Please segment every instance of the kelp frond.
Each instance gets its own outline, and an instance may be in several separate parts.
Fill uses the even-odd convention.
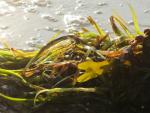
[[[110,17],[110,22],[113,30],[116,35],[119,36],[124,36],[129,38],[133,38],[133,36],[127,27],[123,22],[124,21],[120,20],[120,18],[113,16]],[[126,34],[123,33],[120,29],[120,27],[119,29],[117,25],[116,25],[116,21],[124,31]]]

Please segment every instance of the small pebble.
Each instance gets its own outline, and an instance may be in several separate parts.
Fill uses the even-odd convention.
[[[81,3],[83,1],[81,0],[76,0],[76,3]]]
[[[30,37],[31,40],[37,40],[37,38],[35,37]]]
[[[54,29],[52,28],[48,26],[47,25],[44,29],[48,31],[52,31]]]
[[[34,28],[34,32],[35,30],[36,32],[41,30],[39,29],[41,28]]]
[[[76,10],[80,9],[79,8],[79,6],[77,6],[73,9]]]
[[[105,2],[101,2],[103,3],[98,3],[98,6],[104,6],[109,5]]]
[[[46,19],[52,22],[57,22],[57,19],[53,16],[49,14],[41,14],[41,18]]]
[[[20,34],[17,36],[20,38],[24,37]]]
[[[39,39],[36,40],[37,45],[40,44],[42,44],[44,41],[45,40]]]
[[[47,5],[45,6],[49,8],[53,6],[51,4],[47,4]]]
[[[29,17],[25,16],[23,16],[24,20],[29,20]]]
[[[25,8],[24,7],[24,12],[27,13],[36,13],[37,11],[37,7],[35,6],[29,6]]]
[[[121,7],[123,7],[123,4],[121,3],[118,5]]]
[[[58,15],[63,15],[65,14],[61,11],[56,11],[55,14]]]
[[[81,3],[77,4],[77,6],[73,9],[76,10],[77,10],[82,7],[86,5],[82,3]]]
[[[83,3],[79,3],[78,6],[80,7],[85,6]]]
[[[103,12],[98,10],[93,12],[96,14],[103,14]]]
[[[58,28],[55,28],[51,29],[55,32],[57,32],[61,30]]]
[[[0,29],[5,30],[9,28],[9,26],[7,26],[3,25],[5,26],[0,26]]]
[[[33,41],[27,41],[25,42],[28,46],[33,47],[37,46],[35,45],[37,44]]]
[[[144,13],[149,13],[150,11],[150,9],[146,9],[145,8]]]

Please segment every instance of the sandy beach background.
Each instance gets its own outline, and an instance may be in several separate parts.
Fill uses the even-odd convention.
[[[86,19],[87,16],[92,16],[107,32],[111,32],[111,28],[109,24],[109,17],[115,12],[119,13],[130,25],[132,25],[131,14],[127,4],[126,0],[0,0],[0,40],[4,40],[8,42],[11,47],[23,49],[34,49],[38,46],[45,44],[57,31],[62,30],[66,33],[70,33],[75,30],[79,30],[79,28],[83,26],[92,29]],[[133,6],[137,14],[141,28],[146,28],[150,26],[150,0],[129,0],[128,2]]]

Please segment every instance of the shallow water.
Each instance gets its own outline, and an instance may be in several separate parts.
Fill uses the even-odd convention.
[[[4,40],[8,42],[11,47],[19,48],[24,49],[33,49],[38,46],[42,45],[48,41],[52,35],[54,35],[57,31],[66,29],[65,30],[66,34],[68,31],[69,33],[75,30],[78,30],[81,26],[85,26],[91,29],[91,25],[90,27],[89,24],[86,19],[87,16],[91,16],[106,30],[107,28],[108,32],[111,32],[111,28],[108,21],[109,17],[111,16],[113,12],[117,11],[123,18],[132,25],[131,16],[131,14],[126,2],[127,1],[119,0],[83,0],[1,0],[0,3],[0,34],[1,40]],[[150,23],[149,18],[150,20],[150,1],[148,0],[140,1],[142,0],[138,0],[134,1],[130,1],[136,12],[139,19],[139,22],[142,28],[149,27]]]

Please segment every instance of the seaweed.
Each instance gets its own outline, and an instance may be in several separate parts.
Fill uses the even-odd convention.
[[[150,54],[150,29],[146,29],[142,33],[139,27],[135,12],[130,4],[129,6],[133,17],[135,31],[130,31],[129,27],[123,19],[118,15],[114,15],[110,17],[110,20],[113,31],[117,38],[113,40],[110,34],[104,32],[104,30],[95,22],[93,18],[89,16],[88,19],[91,24],[97,32],[92,32],[83,27],[81,32],[76,32],[72,35],[68,35],[57,38],[60,32],[53,36],[47,44],[38,50],[32,51],[17,50],[8,46],[4,49],[0,49],[0,112],[17,113],[19,112],[24,113],[61,113],[103,113],[145,113],[150,112],[149,106],[150,102],[150,90],[149,92],[150,84],[150,62],[149,58]]]

